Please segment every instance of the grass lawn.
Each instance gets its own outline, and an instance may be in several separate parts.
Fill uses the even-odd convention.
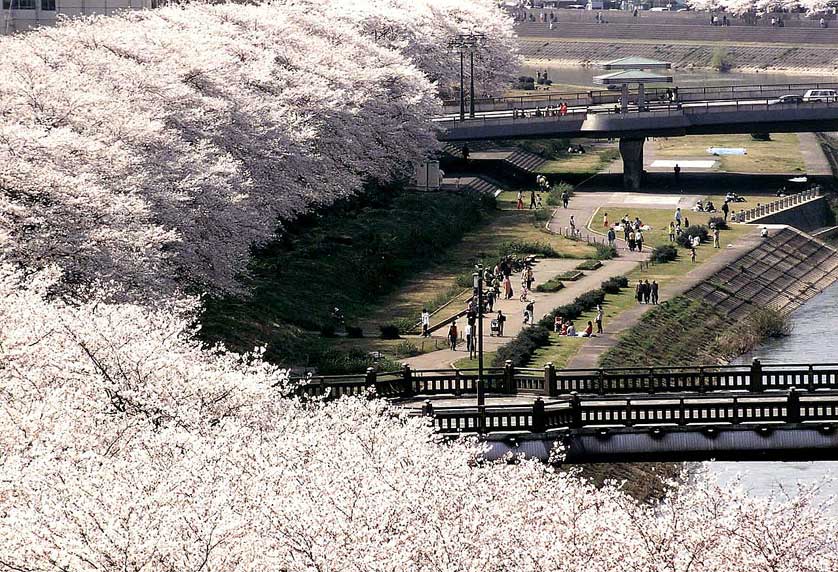
[[[700,135],[670,138],[661,138],[653,141],[655,156],[662,159],[693,158],[713,158],[719,162],[714,170],[724,172],[762,173],[788,173],[805,172],[805,166],[800,150],[799,138],[794,133],[771,133],[771,141],[757,141],[752,139],[750,135]],[[747,149],[747,155],[714,157],[705,150],[710,147],[741,147]]]
[[[619,152],[616,146],[599,146],[592,148],[587,148],[588,152],[581,154],[566,154],[553,160],[548,161],[541,166],[538,171],[544,174],[594,174],[606,168],[610,163],[619,158]]]
[[[454,362],[454,366],[459,369],[478,369],[478,362],[477,358],[472,358],[464,357]],[[490,368],[495,356],[495,352],[484,352],[484,368]]]

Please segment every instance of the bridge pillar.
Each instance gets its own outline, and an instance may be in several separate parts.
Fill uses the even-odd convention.
[[[645,143],[645,136],[638,138],[621,138],[619,142],[619,148],[623,163],[623,183],[625,188],[631,190],[639,190],[643,174],[643,147]]]

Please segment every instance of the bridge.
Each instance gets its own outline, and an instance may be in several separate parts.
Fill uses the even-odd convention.
[[[513,367],[509,361],[503,368],[486,368],[483,377],[488,404],[481,410],[474,401],[478,388],[478,372],[469,369],[413,370],[406,366],[402,371],[378,373],[371,369],[361,376],[317,376],[296,380],[295,393],[303,398],[333,398],[347,395],[384,397],[402,406],[413,415],[426,415],[439,433],[451,437],[478,433],[482,418],[489,458],[500,458],[511,451],[546,460],[557,443],[564,448],[567,462],[681,461],[700,460],[793,460],[838,459],[838,364],[764,364],[755,359],[751,365],[618,369],[558,370],[548,363],[543,369]]]
[[[619,108],[620,93],[606,91],[546,94],[476,100],[474,117],[459,118],[455,102],[445,102],[442,115],[434,119],[441,141],[456,142],[526,138],[619,138],[626,187],[636,189],[640,187],[643,164],[643,146],[646,137],[655,136],[671,137],[698,134],[715,134],[826,131],[838,130],[838,101],[784,103],[778,98],[791,94],[801,95],[810,89],[838,89],[837,83],[803,83],[797,84],[735,86],[708,86],[678,89],[677,102],[668,102],[668,89],[647,89],[639,106],[636,101],[625,110]],[[561,101],[568,104],[567,114],[561,115],[556,111]]]

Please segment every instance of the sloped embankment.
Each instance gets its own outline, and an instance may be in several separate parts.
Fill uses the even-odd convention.
[[[618,344],[603,355],[599,365],[606,367],[637,367],[711,364],[734,356],[767,336],[782,333],[784,325],[783,317],[838,280],[838,250],[790,226],[778,231],[712,277],[646,314],[641,321],[622,336]]]

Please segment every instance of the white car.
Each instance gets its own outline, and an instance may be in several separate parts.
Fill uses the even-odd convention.
[[[802,98],[803,102],[838,102],[838,93],[836,90],[828,89],[815,89],[806,91]]]

